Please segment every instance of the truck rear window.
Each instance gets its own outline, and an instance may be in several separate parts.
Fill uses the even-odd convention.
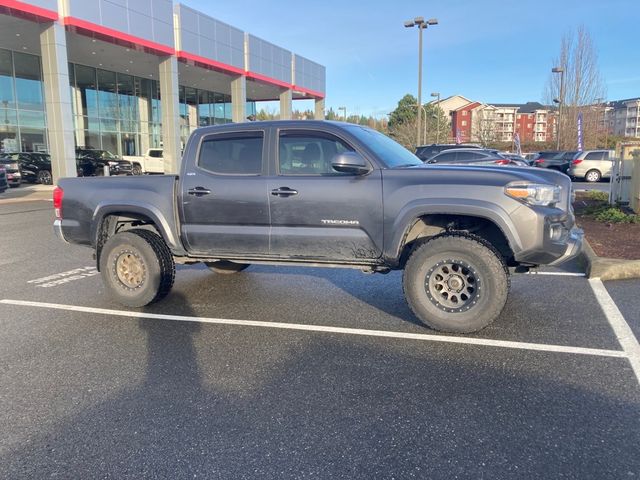
[[[249,132],[239,134],[217,135],[207,138],[202,143],[198,163],[199,167],[212,173],[246,175],[254,175],[262,173],[263,140],[264,132]]]

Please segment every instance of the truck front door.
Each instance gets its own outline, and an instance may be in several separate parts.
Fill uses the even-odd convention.
[[[269,212],[267,188],[267,178],[263,173],[264,140],[265,136],[263,130],[249,130],[211,134],[203,137],[197,150],[195,165],[187,168],[181,181],[182,189],[182,234],[188,245],[190,253],[227,256],[242,255],[267,255],[269,251]]]
[[[268,185],[271,217],[271,254],[279,257],[362,262],[380,257],[382,250],[382,228],[383,220],[381,171],[376,169],[365,175],[338,173],[330,166],[334,156],[345,151],[356,151],[347,142],[332,134],[311,130],[298,129],[292,130],[285,129],[278,131],[276,169],[275,176],[271,177]]]

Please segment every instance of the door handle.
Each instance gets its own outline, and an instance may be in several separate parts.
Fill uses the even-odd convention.
[[[205,195],[211,194],[211,190],[207,189],[203,187],[197,187],[187,190],[187,193],[194,196],[199,197]]]
[[[298,191],[290,188],[288,187],[282,187],[273,190],[272,189],[271,194],[275,196],[286,197],[296,195],[298,195]]]

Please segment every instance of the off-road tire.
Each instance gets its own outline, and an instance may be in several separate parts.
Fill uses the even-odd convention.
[[[206,262],[207,267],[215,273],[220,274],[226,275],[231,274],[238,273],[244,270],[250,266],[249,264],[241,264],[228,261],[217,261],[215,262]]]
[[[485,240],[472,235],[455,233],[437,236],[415,246],[406,263],[403,276],[403,290],[408,304],[418,319],[430,328],[444,332],[467,333],[478,331],[490,324],[499,316],[506,302],[510,285],[508,270],[499,252]],[[454,279],[458,284],[462,280],[466,300],[459,300],[460,307],[452,308],[449,300],[456,296],[460,299],[462,292],[453,294],[449,298],[443,296],[449,287],[448,283],[437,280],[439,272],[448,265],[456,265],[458,269],[454,272],[459,278]],[[445,283],[445,292],[438,292],[437,287],[442,288]],[[468,293],[465,288],[473,288]]]
[[[591,183],[596,183],[600,181],[602,177],[601,172],[595,169],[593,169],[586,172],[585,177],[585,181]]]
[[[100,257],[100,269],[104,284],[109,293],[118,303],[130,307],[141,307],[159,301],[167,295],[173,286],[175,275],[175,264],[171,252],[162,238],[157,233],[147,230],[135,229],[115,234],[107,240],[102,249]],[[128,255],[136,259],[142,267],[142,274],[143,280],[136,286],[126,285],[117,272],[118,259],[123,255]]]
[[[135,163],[133,164],[132,165],[132,175],[138,176],[143,174],[142,168],[140,164]]]

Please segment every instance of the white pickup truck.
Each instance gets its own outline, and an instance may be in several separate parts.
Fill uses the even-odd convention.
[[[123,156],[123,159],[131,162],[133,167],[132,171],[134,175],[151,174],[164,174],[164,169],[163,150],[160,148],[150,148],[144,156]]]

